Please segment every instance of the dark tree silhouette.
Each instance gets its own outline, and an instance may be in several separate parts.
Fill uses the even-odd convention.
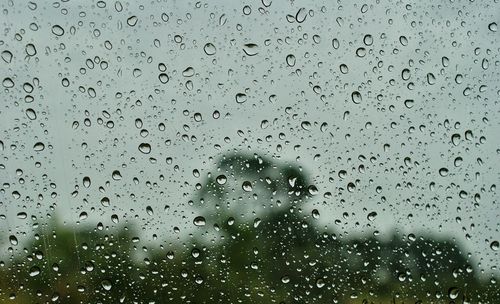
[[[37,227],[30,242],[11,247],[11,257],[0,263],[0,302],[11,303],[284,303],[495,303],[500,299],[499,284],[495,278],[483,282],[467,256],[454,241],[430,236],[403,236],[394,231],[389,238],[380,239],[372,235],[356,238],[347,238],[318,225],[314,215],[303,210],[317,191],[303,170],[295,164],[275,161],[256,155],[234,153],[222,157],[201,187],[193,196],[192,203],[197,213],[193,233],[184,239],[165,240],[168,245],[152,250],[140,240],[140,234],[132,225],[108,227],[100,224],[96,227],[62,225],[55,218]]]

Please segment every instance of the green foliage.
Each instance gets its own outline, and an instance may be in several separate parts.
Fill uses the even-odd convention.
[[[63,225],[55,218],[36,229],[31,241],[17,246],[9,259],[1,264],[0,299],[2,303],[199,303],[493,303],[500,298],[497,280],[483,281],[467,256],[456,243],[450,240],[438,240],[431,236],[402,236],[395,232],[390,237],[382,239],[375,236],[348,238],[326,229],[321,230],[312,217],[303,214],[302,207],[314,193],[314,189],[305,173],[294,165],[273,162],[255,155],[232,154],[221,159],[215,174],[207,179],[202,188],[194,197],[193,203],[207,220],[207,225],[199,228],[193,235],[181,240],[167,240],[170,245],[152,250],[139,239],[139,232],[131,226],[97,227]],[[250,181],[253,186],[252,194],[238,193],[241,181]],[[216,181],[218,173],[227,176],[228,182],[221,184]],[[237,203],[255,204],[238,207]]]

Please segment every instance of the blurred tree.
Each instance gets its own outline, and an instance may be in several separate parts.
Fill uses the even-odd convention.
[[[318,191],[301,168],[292,164],[274,161],[257,155],[235,153],[223,156],[191,202],[199,213],[193,220],[195,230],[192,235],[180,240],[166,240],[169,246],[151,249],[140,240],[140,234],[132,225],[109,227],[99,223],[96,227],[63,225],[55,218],[36,227],[31,241],[23,245],[11,246],[11,259],[0,263],[0,302],[13,303],[225,303],[259,303],[263,302],[290,303],[495,303],[499,298],[499,285],[495,277],[488,282],[482,280],[460,247],[452,240],[439,240],[431,236],[402,236],[395,232],[388,238],[380,239],[375,236],[347,238],[316,224],[318,212],[304,212],[310,200]]]

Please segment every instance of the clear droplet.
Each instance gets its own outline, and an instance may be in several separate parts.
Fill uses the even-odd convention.
[[[204,217],[202,216],[198,216],[194,218],[193,223],[196,226],[204,226],[206,225],[206,221]]]
[[[498,251],[500,247],[500,245],[499,241],[492,241],[490,245],[490,248],[495,251]]]
[[[141,153],[145,154],[149,154],[151,151],[151,147],[149,143],[141,143],[138,148]]]
[[[227,181],[227,179],[225,175],[221,175],[217,176],[216,180],[219,185],[224,185]]]
[[[44,150],[45,149],[45,145],[41,142],[37,142],[37,144],[36,142],[33,148],[35,152],[36,151],[39,152]]]
[[[257,44],[251,43],[247,43],[249,44],[244,44],[243,49],[244,53],[249,56],[254,56],[258,54],[259,50],[259,48]]]
[[[52,33],[57,36],[61,36],[64,35],[64,31],[65,32],[63,28],[62,27],[58,25],[54,25],[53,27],[52,25]]]
[[[251,192],[253,190],[251,182],[247,181],[244,181],[242,185],[242,189],[246,192]]]
[[[290,54],[286,56],[286,62],[289,67],[293,67],[294,66],[296,62],[296,57],[292,54]]]
[[[132,16],[127,19],[127,24],[132,27],[136,25],[138,21],[138,20],[137,16]]]
[[[361,92],[355,91],[351,94],[351,98],[353,102],[353,103],[358,104],[360,104],[362,100],[362,97],[360,93]]]
[[[108,280],[104,280],[101,282],[101,286],[107,291],[111,290],[112,289],[112,285],[110,281]]]
[[[237,103],[241,104],[247,101],[247,95],[243,93],[237,93],[235,97]]]
[[[210,43],[206,43],[204,47],[204,52],[208,55],[210,56],[215,54],[216,52],[216,48],[214,44]]]

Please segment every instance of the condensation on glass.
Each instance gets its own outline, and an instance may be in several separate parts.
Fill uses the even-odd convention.
[[[496,1],[268,1],[21,1],[1,1],[0,70],[0,303],[500,303],[500,214],[498,195],[500,142],[499,107],[500,2]]]

